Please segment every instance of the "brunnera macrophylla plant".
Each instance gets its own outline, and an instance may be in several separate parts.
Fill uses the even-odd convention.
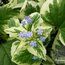
[[[9,62],[6,65],[10,65],[10,62],[11,62],[11,65],[14,65],[11,61],[11,60],[15,63],[17,63],[15,65],[17,64],[17,65],[55,65],[55,64],[61,64],[62,62],[60,63],[59,61],[57,62],[57,59],[59,55],[64,60],[64,58],[63,57],[65,56],[63,54],[61,54],[64,51],[64,46],[65,46],[65,15],[64,15],[65,14],[65,3],[64,0],[47,0],[43,3],[43,5],[41,4],[41,5],[39,5],[40,6],[40,12],[39,11],[37,11],[38,9],[35,9],[35,8],[37,8],[38,4],[40,4],[42,2],[42,0],[39,0],[35,2],[34,0],[35,4],[37,5],[34,7],[34,5],[31,6],[32,3],[33,1],[25,0],[25,2],[22,8],[21,7],[20,14],[22,17],[19,16],[18,17],[12,17],[10,19],[8,18],[7,19],[9,19],[8,21],[8,24],[6,25],[6,27],[4,31],[6,32],[6,34],[9,34],[9,38],[8,38],[8,41],[10,40],[10,42],[8,42],[7,44],[2,44],[0,46],[2,48],[0,49],[1,55],[4,53],[4,55],[1,58],[5,55],[5,53],[7,53],[7,56],[5,56],[6,58],[5,58],[4,64],[5,64],[5,61],[8,61],[9,60]],[[14,3],[12,3],[13,5],[11,5],[12,8],[15,8],[15,11],[17,8],[20,8],[21,5],[21,3],[16,6],[14,3],[17,3],[17,2],[24,2],[24,0],[20,0],[18,1],[18,0],[11,0],[11,2],[13,2],[14,1]],[[30,10],[29,10],[29,7],[27,6],[27,2],[29,4],[30,7]],[[11,47],[11,57],[10,57],[10,54],[9,52]],[[20,22],[18,18],[20,18],[21,20]],[[1,49],[3,49],[3,52],[1,52]],[[11,46],[11,42],[12,42],[12,46]],[[3,65],[3,63],[2,64],[0,63],[1,65]],[[4,18],[4,17],[1,17],[1,18]],[[58,52],[58,50],[61,50]],[[35,10],[33,10],[34,8]],[[61,53],[59,53],[60,51]],[[59,59],[60,61],[61,59]],[[15,6],[15,7],[12,6]],[[41,6],[43,6],[41,7]],[[6,51],[4,52],[4,51]],[[7,57],[9,57],[7,58]],[[6,60],[6,59],[8,59]],[[39,2],[38,2],[39,1]],[[38,2],[38,3],[37,3]],[[40,3],[39,3],[40,2]],[[11,3],[10,3],[11,4]],[[9,5],[8,5],[9,6]],[[0,13],[1,14],[1,13]],[[24,16],[23,16],[24,15]],[[63,48],[62,48],[63,47]],[[4,49],[3,49],[4,48]],[[8,50],[9,49],[9,50]],[[62,51],[62,52],[61,51]],[[65,52],[64,52],[65,53]],[[1,61],[0,61],[1,62]],[[64,64],[64,63],[63,64]]]
[[[46,43],[45,45],[46,37],[47,39],[52,29],[53,28],[49,25],[48,27],[45,23],[44,25],[44,21],[42,19],[40,14],[36,12],[34,13],[30,14],[32,15],[26,16],[25,17],[21,22],[22,23],[17,24],[20,26],[16,27],[11,27],[5,30],[7,34],[8,33],[12,39],[16,39],[15,43],[14,41],[11,48],[11,51],[12,61],[19,65],[20,64],[21,65],[25,65],[23,64],[28,65],[40,65],[42,60],[43,60],[47,61],[46,60],[47,55],[46,57],[46,51],[45,47]]]

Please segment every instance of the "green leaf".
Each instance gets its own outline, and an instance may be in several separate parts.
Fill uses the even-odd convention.
[[[34,1],[29,1],[28,0],[27,5],[24,12],[25,12],[25,15],[29,15],[35,12],[39,12],[40,10],[38,3]]]
[[[24,3],[23,7],[21,8],[21,12],[19,17],[21,18],[19,19],[23,19],[24,17],[29,15],[35,12],[39,12],[40,10],[40,8],[37,2],[33,1],[30,1],[26,0]],[[23,16],[22,17],[22,15],[23,15]]]
[[[10,37],[17,38],[20,32],[22,31],[26,31],[23,27],[19,26],[20,27],[13,27],[6,29],[5,30],[6,33],[9,34]]]
[[[53,0],[48,1],[50,0],[46,0],[43,4],[41,8],[40,13],[43,15],[45,15],[46,11],[50,12],[49,11],[49,5],[52,4],[53,4]]]
[[[64,34],[65,30],[65,21],[60,27],[58,32],[56,36],[53,44],[51,53],[52,57],[56,64],[65,64],[64,62],[61,61],[64,60],[65,60],[64,57],[65,59],[65,50],[64,52],[65,46],[65,32]]]
[[[18,3],[21,3],[25,1],[26,0],[18,0]]]
[[[65,49],[64,51],[65,47],[63,43],[62,45],[62,43],[59,39],[59,35],[58,37],[59,34],[58,34],[55,39],[54,43],[52,47],[51,55],[53,60],[56,64],[62,64],[60,65],[64,64],[63,65],[65,64],[64,61],[61,60],[65,60]]]
[[[19,4],[21,5],[19,6],[20,8],[23,2],[24,4],[25,0],[10,0],[10,2],[6,5],[9,5],[11,7],[17,7],[18,5]]]
[[[19,20],[16,18],[10,18],[8,21],[8,26],[9,28],[13,27],[17,27],[20,26]]]
[[[54,26],[60,27],[61,23],[62,24],[65,20],[64,12],[65,14],[64,10],[65,12],[65,8],[64,5],[65,7],[65,2],[61,0],[49,0],[51,1],[48,0],[47,1],[46,0],[44,4],[43,4],[41,9],[40,12],[42,15],[44,20],[48,23]]]
[[[65,29],[62,29],[60,32],[59,38],[62,44],[65,46]]]
[[[21,3],[22,7],[21,8],[20,13],[18,17],[18,18],[22,20],[25,16],[25,9],[27,8],[26,5],[27,7],[27,2],[29,1],[25,0],[25,2]],[[20,5],[21,4],[17,5],[20,6]]]
[[[12,43],[11,45],[11,43],[13,42],[9,41],[8,42],[2,43],[0,43],[0,65],[17,65],[15,64],[11,61],[11,57],[10,52]]]
[[[17,0],[17,2],[15,6],[12,7],[15,8],[19,8],[23,9],[26,4],[24,4],[28,1],[26,0]]]
[[[38,0],[39,2],[39,6],[41,7],[46,0]]]
[[[7,20],[13,17],[19,13],[19,11],[8,7],[7,6],[3,6],[1,7],[0,8],[0,23],[3,23],[1,21]]]
[[[65,46],[65,21],[61,26],[60,28],[59,39],[64,46]]]
[[[35,29],[37,27],[37,23],[40,22],[41,18],[40,14],[36,12],[34,13],[33,13],[29,15],[32,20],[32,24],[27,25],[24,27],[28,30],[32,30],[33,32],[33,27],[32,29],[33,25]]]
[[[9,33],[9,36],[13,38],[17,38],[20,32],[22,31],[26,31],[20,24],[18,19],[16,18],[10,18],[10,20],[8,20],[8,24],[7,27],[4,28],[4,30],[8,35]]]
[[[11,51],[12,61],[19,65],[39,65],[40,64],[40,60],[38,59],[34,61],[33,59],[32,59],[34,55],[33,55],[27,51],[27,47],[26,49],[27,46],[25,46],[26,44],[27,43],[22,40],[21,42],[19,41],[15,41],[12,46]],[[14,49],[14,50],[13,51],[13,49]]]
[[[52,26],[46,23],[45,22],[42,18],[40,14],[36,12],[34,13],[33,13],[29,16],[32,18],[33,22],[31,26],[28,28],[31,28],[31,31],[37,32],[35,31],[40,28],[44,30],[44,33],[45,37],[49,37],[48,36],[52,30]]]
[[[29,52],[33,54],[33,55],[43,59],[46,60],[46,51],[45,47],[44,47],[42,42],[39,40],[37,40],[37,47],[32,47],[30,46],[27,48]]]
[[[55,65],[53,60],[48,56],[46,56],[47,60],[42,62],[42,65],[49,65],[52,64],[50,65]]]

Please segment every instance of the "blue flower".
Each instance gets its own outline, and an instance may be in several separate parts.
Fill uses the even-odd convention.
[[[31,41],[30,44],[30,46],[34,47],[38,46],[37,45],[36,41]]]
[[[21,21],[21,25],[24,26],[27,24],[31,24],[32,23],[32,19],[28,16],[27,15],[23,21]]]
[[[25,37],[25,33],[24,32],[20,32],[19,35],[19,37]]]
[[[27,34],[27,37],[32,37],[33,33],[31,32],[27,32],[26,36]]]
[[[32,23],[32,19],[28,16],[26,16],[25,19],[29,25],[29,23]]]
[[[31,32],[20,32],[19,35],[19,37],[25,38],[29,38],[32,37],[33,33]]]
[[[38,29],[37,32],[38,35],[42,35],[43,33],[43,29]]]
[[[43,42],[45,42],[46,38],[46,37],[41,36],[39,39]]]

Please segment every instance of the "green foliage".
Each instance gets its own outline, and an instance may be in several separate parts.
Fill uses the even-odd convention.
[[[19,4],[19,2],[20,1],[15,0],[11,0],[8,4],[1,6],[0,7],[0,29],[1,27],[0,32],[0,36],[1,34],[0,39],[1,37],[0,41],[2,38],[2,40],[6,40],[8,38],[5,32],[4,33],[4,29],[6,26],[5,25],[7,24],[9,19],[15,17],[16,17],[20,14],[20,10],[23,5]],[[19,5],[19,8],[18,6]],[[16,7],[15,8],[15,6],[16,6]]]
[[[0,65],[17,65],[15,64],[11,61],[11,57],[10,53],[11,47],[12,43],[11,45],[12,42],[11,41],[7,41],[7,42],[1,44],[0,42]]]
[[[3,40],[1,41],[0,48],[0,53],[1,51],[0,57],[1,55],[0,60],[0,65],[16,65],[16,64],[18,65],[51,65],[60,64],[62,65],[62,61],[60,62],[58,61],[62,60],[60,59],[65,60],[63,57],[65,56],[64,47],[65,49],[65,14],[64,16],[65,12],[65,1],[63,0],[10,0],[8,4],[0,6],[0,40]],[[40,28],[42,31],[37,32]],[[28,32],[33,33],[31,34],[27,34]],[[45,37],[42,39],[40,39],[40,37]],[[26,34],[25,36],[21,36],[24,34]],[[27,37],[27,36],[31,36],[32,37]],[[33,44],[30,43],[33,41]],[[43,34],[38,34],[41,33]],[[4,39],[4,42],[2,42],[3,41]],[[27,20],[26,18],[27,16]],[[3,59],[4,57],[4,61]],[[17,63],[15,64],[13,63]],[[65,64],[64,62],[63,64]]]
[[[34,12],[39,12],[40,10],[40,9],[37,3],[33,1],[29,1],[26,7],[25,11],[25,15],[28,15]]]
[[[55,65],[53,60],[48,56],[46,56],[47,60],[42,62],[42,65],[49,65],[52,64],[50,65]]]
[[[45,4],[43,4],[42,8],[41,8],[41,14],[44,14],[42,15],[44,19],[46,22],[49,22],[51,24],[55,26],[59,27],[60,25],[62,25],[65,20],[65,16],[64,15],[65,12],[64,11],[65,10],[64,7],[65,4],[64,1],[61,0],[61,1],[60,0],[50,0],[51,1],[47,0],[45,3]],[[47,9],[44,9],[46,7],[46,4],[49,4],[49,5],[47,5]],[[46,10],[47,10],[47,11]],[[45,11],[46,11],[46,12]],[[44,15],[44,16],[43,15]]]
[[[25,42],[23,41],[19,42],[21,41],[17,41],[15,42],[14,42],[11,49],[12,61],[14,61],[16,64],[21,65],[32,65],[30,64],[35,65],[33,64],[38,65],[40,64],[37,64],[41,61],[39,59],[35,61],[32,59],[33,55],[31,53],[30,54],[26,48],[27,47]],[[14,50],[13,51],[13,49],[14,49]],[[32,51],[32,50],[31,49],[31,51]]]
[[[43,25],[45,25],[43,24],[43,21],[39,13],[36,12],[36,13],[33,13],[30,16],[32,18],[33,21],[33,24],[30,26],[30,25],[27,25],[28,26],[23,27],[19,25],[19,26],[16,26],[14,27],[12,26],[12,24],[9,24],[9,27],[11,25],[11,27],[7,29],[4,30],[10,35],[10,37],[17,38],[18,39],[18,41],[16,41],[13,44],[11,50],[12,61],[14,61],[15,63],[17,63],[17,64],[21,64],[21,65],[24,64],[24,62],[28,64],[32,64],[32,63],[35,63],[38,62],[39,63],[37,60],[35,62],[33,62],[32,57],[35,56],[39,58],[46,60],[46,50],[45,47],[43,46],[43,43],[40,40],[36,38],[36,36],[33,37],[31,40],[33,40],[36,39],[38,47],[35,48],[30,46],[28,43],[28,42],[30,42],[30,41],[26,41],[26,39],[23,39],[22,38],[20,39],[18,35],[19,35],[19,32],[21,32],[21,31],[33,31],[35,35],[35,31],[36,31],[36,29],[38,29],[38,27],[40,27],[43,28]],[[51,26],[50,27],[47,27],[47,26],[44,28],[44,30],[50,29],[50,32],[52,29],[51,29]],[[29,56],[31,55],[30,60],[27,61],[28,56],[25,53],[27,53]],[[25,59],[22,59],[22,58],[25,58],[23,56],[24,55],[26,58]],[[43,34],[46,35],[47,38],[47,35],[46,34]],[[18,58],[18,57],[21,57],[21,58]],[[42,24],[42,26],[40,26]],[[49,32],[47,34],[49,34]],[[39,60],[41,62],[41,60]],[[14,21],[15,22],[16,20]],[[18,21],[15,24],[17,23]],[[31,28],[29,29],[29,28]],[[28,50],[26,51],[26,50]],[[38,23],[37,22],[38,22]],[[36,24],[37,23],[37,24]],[[36,24],[36,25],[35,24]],[[34,37],[35,37],[35,38]],[[14,49],[14,50],[13,50]],[[24,53],[24,54],[23,54]],[[23,55],[22,54],[23,54]],[[29,55],[30,54],[30,55]],[[31,63],[30,62],[31,62]],[[33,65],[34,65],[34,64]]]
[[[6,7],[8,6],[2,6],[4,7],[0,7],[0,23],[3,23],[5,22],[4,21],[9,19],[13,17],[14,15],[18,15],[16,14],[20,12],[14,9]],[[2,21],[3,21],[3,22],[2,22]]]
[[[56,48],[56,45],[57,47],[60,43],[64,45],[65,47],[65,40],[64,42],[65,38],[65,32],[64,34],[65,28],[65,14],[64,16],[65,10],[65,2],[62,0],[49,0],[51,1],[47,0],[45,3],[44,5],[43,3],[43,5],[40,12],[41,13],[44,20],[45,21],[53,26],[53,29],[57,28],[56,29],[56,31],[57,29],[56,34],[54,39],[52,48],[55,53],[59,51],[55,51],[60,49]],[[51,57],[53,57],[55,62],[56,62],[54,56]],[[53,52],[52,54],[54,54]],[[47,4],[49,5],[46,5]],[[45,8],[46,7],[48,8]],[[58,44],[58,45],[57,46],[57,44]],[[61,44],[61,46],[62,46],[62,45]],[[61,47],[60,46],[60,48],[61,48]],[[63,59],[63,58],[62,57],[62,59]],[[64,63],[63,62],[63,64],[64,64]]]
[[[26,0],[22,8],[21,9],[20,16],[19,14],[19,19],[23,19],[24,17],[29,15],[35,12],[40,12],[40,8],[38,2],[32,1],[33,0],[30,1]]]

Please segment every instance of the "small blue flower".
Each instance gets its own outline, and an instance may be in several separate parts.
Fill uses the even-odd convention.
[[[19,37],[24,37],[25,33],[24,35],[24,32],[20,32],[19,35]]]
[[[31,41],[30,44],[30,46],[34,47],[38,46],[37,45],[36,41]]]
[[[26,36],[27,34],[27,37],[32,37],[33,33],[31,32],[27,32]]]
[[[46,37],[41,36],[39,39],[43,42],[45,42],[46,38]]]
[[[43,29],[38,29],[37,32],[38,35],[42,35],[43,33]]]
[[[28,16],[26,16],[25,19],[29,25],[29,23],[32,23],[32,19]]]
[[[31,32],[20,32],[19,35],[19,37],[25,38],[29,38],[32,37],[33,33]]]

